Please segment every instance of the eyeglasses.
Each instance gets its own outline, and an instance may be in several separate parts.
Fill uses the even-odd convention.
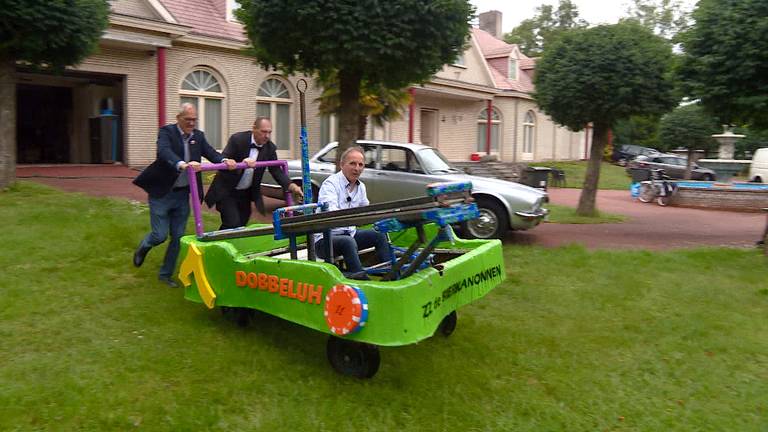
[[[187,122],[195,122],[199,119],[196,117],[182,117],[182,121],[183,120]]]

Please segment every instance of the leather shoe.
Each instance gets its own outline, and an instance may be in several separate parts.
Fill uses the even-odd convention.
[[[162,277],[157,278],[163,283],[167,285],[171,288],[175,288],[179,286],[177,282],[176,282],[170,278]]]
[[[133,265],[136,267],[140,267],[143,263],[147,254],[151,248],[139,246],[136,250],[133,256]]]

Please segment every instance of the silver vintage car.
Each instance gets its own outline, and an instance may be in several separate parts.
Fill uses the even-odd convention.
[[[546,192],[517,183],[469,175],[453,167],[437,149],[424,145],[362,140],[357,142],[365,151],[366,167],[361,177],[367,188],[369,201],[376,203],[424,196],[426,184],[437,182],[471,181],[473,185],[472,195],[480,208],[480,217],[462,226],[462,236],[470,238],[502,238],[508,230],[525,230],[537,226],[549,212],[542,206],[549,201]],[[334,142],[327,145],[310,159],[310,176],[313,186],[313,197],[316,201],[319,186],[326,178],[335,172],[335,162],[338,143]],[[268,196],[280,197],[279,188],[267,170],[261,187]],[[301,160],[291,160],[288,164],[291,181],[302,184]]]

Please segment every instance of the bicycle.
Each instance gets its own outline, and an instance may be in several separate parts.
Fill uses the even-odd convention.
[[[647,203],[656,200],[659,206],[668,206],[677,190],[677,184],[668,180],[671,180],[665,173],[663,169],[652,169],[650,174],[651,176],[650,180],[642,181],[640,187],[638,199],[642,202]]]

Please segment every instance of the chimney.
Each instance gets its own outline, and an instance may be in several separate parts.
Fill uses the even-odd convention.
[[[479,28],[487,32],[492,35],[498,39],[501,39],[503,35],[501,30],[502,22],[502,13],[496,10],[492,10],[487,12],[481,13],[479,16]]]

